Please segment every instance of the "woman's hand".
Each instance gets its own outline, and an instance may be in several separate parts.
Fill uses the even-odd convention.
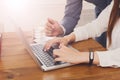
[[[47,41],[44,47],[44,51],[45,51],[49,50],[52,45],[56,44],[60,47],[62,45],[66,45],[64,46],[68,45],[68,43],[75,41],[75,36],[72,32],[71,34],[63,37],[57,37],[51,40]]]
[[[58,45],[59,48],[61,44],[62,45],[68,45],[69,42],[66,38],[62,37],[57,37],[51,40],[47,41],[44,47],[44,51],[48,51],[50,49],[52,45]]]
[[[53,52],[54,56],[58,56],[55,58],[55,61],[59,61],[66,62],[74,64],[84,63],[88,63],[89,61],[89,53],[87,52],[80,52],[75,50],[71,50],[73,49],[67,47],[63,45],[62,46],[61,44],[60,49],[55,49]]]

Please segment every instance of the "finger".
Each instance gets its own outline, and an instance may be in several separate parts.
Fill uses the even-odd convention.
[[[57,56],[53,54],[53,57],[56,58],[57,58]]]
[[[45,35],[48,36],[52,36],[52,33],[51,33],[47,31],[45,31]]]
[[[49,22],[46,23],[47,28],[52,29],[50,30],[54,29],[54,25]]]
[[[47,50],[49,50],[53,44],[57,44],[59,42],[57,38],[53,38],[55,39],[52,39],[46,42],[45,47],[43,47]]]
[[[53,36],[53,31],[49,30],[49,28],[47,28],[43,31],[45,31],[46,36]]]
[[[51,34],[46,33],[45,35],[49,37],[55,37],[53,36],[55,35]]]
[[[59,57],[58,57],[53,60],[58,61],[62,61],[63,62],[61,58]]]
[[[53,31],[49,32],[51,31],[46,31],[45,29],[45,35],[51,37],[56,37],[58,35]]]
[[[66,47],[62,42],[60,45],[60,49],[62,49],[66,48]]]
[[[55,61],[66,62],[67,62],[65,59],[58,57],[54,59]]]
[[[56,57],[60,57],[62,54],[60,50],[61,49],[54,49],[53,51],[53,55],[58,56]]]
[[[44,51],[48,51],[50,48],[52,44],[48,41],[49,42],[45,42],[47,43],[45,44],[43,49]]]
[[[49,18],[48,17],[48,22],[51,22],[49,23],[54,24],[55,22],[53,19]]]
[[[46,30],[44,30],[46,36],[54,37],[57,36],[57,35],[53,29],[53,31],[49,30],[44,29]]]
[[[60,48],[61,48],[66,45],[62,43],[61,43],[59,47]]]
[[[50,34],[52,34],[52,31],[47,29],[45,29],[45,33]]]
[[[70,49],[66,46],[64,44],[63,46],[60,46],[60,50],[62,53],[61,55],[65,55],[65,54],[63,54],[63,53],[69,53],[68,51],[71,51],[71,49]],[[67,54],[66,54],[67,55]]]

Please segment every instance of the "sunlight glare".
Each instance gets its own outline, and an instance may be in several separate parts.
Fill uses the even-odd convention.
[[[21,9],[25,8],[26,5],[28,0],[5,0],[5,3],[9,10],[15,11],[18,10],[23,10]]]

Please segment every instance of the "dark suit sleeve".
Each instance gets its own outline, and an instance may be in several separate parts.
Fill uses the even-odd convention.
[[[72,32],[74,28],[77,24],[79,19],[80,19],[80,16],[82,8],[82,0],[67,0],[67,3],[65,9],[65,14],[61,22],[61,23],[65,29],[66,30],[65,35],[66,35]]]

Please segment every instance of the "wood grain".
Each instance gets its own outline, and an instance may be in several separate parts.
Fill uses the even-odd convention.
[[[41,71],[41,70],[38,66],[33,60],[26,50],[24,46],[15,33],[5,33],[3,34],[2,45],[2,52],[0,60],[0,80],[119,80],[120,78],[119,73],[120,75],[120,71],[119,69],[111,68],[102,68],[95,65],[91,66],[91,67],[86,64],[82,64],[76,65],[69,67],[64,68],[50,71],[46,72]],[[91,39],[80,42],[74,43],[73,42],[72,46],[81,51],[86,51],[90,48],[94,48],[94,50],[106,50],[106,49],[102,47],[102,46],[92,39]],[[31,37],[29,33],[28,36],[29,37]]]

